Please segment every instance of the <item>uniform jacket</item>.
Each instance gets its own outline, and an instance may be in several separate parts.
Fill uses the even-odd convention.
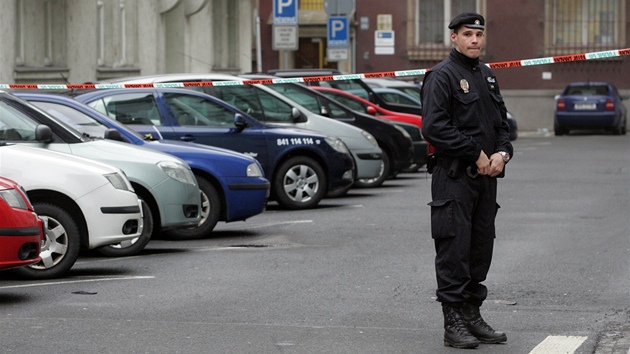
[[[480,65],[478,59],[471,59],[452,49],[448,58],[429,70],[425,76],[422,89],[423,115],[423,123],[422,132],[426,140],[434,147],[437,154],[441,156],[464,159],[473,162],[477,160],[482,149],[488,157],[497,151],[507,151],[512,157],[513,149],[509,139],[509,128],[507,120],[507,111],[494,73],[485,65]]]

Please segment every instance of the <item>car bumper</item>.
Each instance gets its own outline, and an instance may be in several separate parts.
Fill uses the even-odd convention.
[[[360,179],[366,179],[378,177],[380,173],[382,162],[382,152],[378,153],[370,151],[358,151],[354,150],[352,154],[355,160],[356,168],[356,172],[355,180]]]
[[[198,225],[200,220],[201,200],[199,188],[197,185],[186,184],[170,178],[167,178],[160,183],[152,187],[150,191],[157,203],[159,209],[162,229],[166,229],[176,227],[185,227]]]
[[[0,241],[2,245],[0,252],[0,270],[2,270],[24,266],[36,263],[40,261],[41,242],[43,239],[43,229],[42,222],[34,213],[25,210],[23,214],[28,214],[32,220],[32,225],[16,228],[0,228]]]
[[[91,249],[107,245],[119,243],[139,237],[142,232],[143,224],[141,203],[136,194],[132,192],[115,189],[109,184],[103,186],[88,194],[83,196],[75,201],[78,205],[83,213],[87,226],[88,231],[86,247]],[[134,230],[130,230],[129,226],[134,224],[138,227]],[[95,201],[98,201],[100,207],[94,205]]]
[[[227,222],[244,220],[248,218],[262,213],[265,211],[270,192],[270,182],[264,178],[239,177],[237,178],[227,178],[227,189],[225,190],[226,214],[223,221]]]
[[[556,112],[555,119],[557,125],[564,128],[586,128],[584,129],[593,128],[593,129],[600,128],[612,128],[618,126],[619,120],[615,113],[616,112],[601,112],[596,114],[589,112],[582,113],[574,112],[560,113]]]
[[[428,142],[424,141],[413,141],[413,165],[420,167],[426,165],[428,158]]]

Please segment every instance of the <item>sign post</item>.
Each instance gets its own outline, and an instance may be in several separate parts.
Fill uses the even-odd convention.
[[[327,24],[327,57],[328,61],[340,61],[348,59],[349,37],[349,22],[347,16],[329,16]]]
[[[298,0],[273,0],[272,50],[283,50],[284,56],[284,63],[285,69],[288,68],[288,50],[298,50],[299,46],[298,23]]]

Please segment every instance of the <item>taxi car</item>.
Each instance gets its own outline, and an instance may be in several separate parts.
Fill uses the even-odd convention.
[[[182,160],[174,156],[149,149],[120,142],[100,139],[91,139],[62,122],[27,102],[9,93],[0,92],[0,142],[6,142],[27,145],[43,149],[48,149],[97,160],[121,168],[130,180],[136,193],[143,202],[146,228],[140,238],[132,244],[120,245],[115,256],[127,256],[136,254],[144,248],[152,236],[163,230],[175,228],[184,228],[198,225],[200,218],[201,200],[199,187],[189,166]],[[42,126],[48,127],[48,136],[38,136],[37,132]]]
[[[554,132],[556,136],[568,134],[571,130],[590,129],[603,129],[611,131],[614,135],[625,135],[627,128],[627,110],[622,101],[627,98],[621,96],[615,86],[607,82],[572,82],[565,87],[560,95],[556,97],[556,104],[554,126]]]
[[[45,236],[40,253],[41,261],[15,270],[21,277],[36,279],[56,278],[66,274],[75,263],[81,250],[90,250],[113,244],[123,244],[138,238],[143,231],[142,202],[134,192],[130,182],[121,170],[110,165],[93,160],[45,149],[19,144],[0,142],[0,175],[20,182],[33,206],[34,210],[43,221]],[[47,126],[39,126],[35,133],[38,138],[43,139],[52,134]]]
[[[45,93],[22,92],[13,94],[24,99],[83,133],[93,137],[115,139],[177,156],[186,162],[191,168],[198,182],[201,192],[201,222],[194,227],[183,229],[176,229],[165,232],[171,238],[196,238],[208,236],[219,221],[231,222],[244,220],[264,212],[269,194],[270,183],[263,175],[262,168],[255,158],[230,150],[203,145],[172,140],[151,140],[80,102],[64,95]]]
[[[271,182],[271,198],[287,209],[306,209],[315,207],[329,192],[348,187],[353,183],[354,163],[346,145],[338,138],[307,130],[266,125],[258,121],[244,112],[215,97],[192,90],[161,88],[134,88],[98,90],[79,94],[73,98],[86,104],[142,134],[161,139],[174,139],[225,148],[255,157],[262,165],[265,175]]]
[[[42,222],[34,211],[34,209],[25,192],[19,184],[12,180],[4,177],[0,177],[0,228],[0,270],[4,270],[28,265],[36,263],[40,261],[40,245],[44,239]]]
[[[413,158],[412,141],[406,130],[389,122],[377,119],[370,115],[351,109],[320,93],[312,90],[305,85],[297,83],[278,83],[266,86],[306,108],[312,113],[354,126],[369,132],[376,140],[383,153],[383,166],[381,174],[374,179],[360,180],[354,185],[365,187],[375,187],[380,185],[387,179],[393,177],[411,165]],[[273,79],[273,76],[253,75],[243,75],[242,77],[249,79]]]

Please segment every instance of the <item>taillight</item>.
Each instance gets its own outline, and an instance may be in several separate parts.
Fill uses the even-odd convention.
[[[566,110],[566,104],[564,99],[558,99],[557,104],[557,110]]]
[[[609,99],[606,100],[605,109],[606,111],[610,111],[614,110],[615,106],[613,100],[609,98]]]

